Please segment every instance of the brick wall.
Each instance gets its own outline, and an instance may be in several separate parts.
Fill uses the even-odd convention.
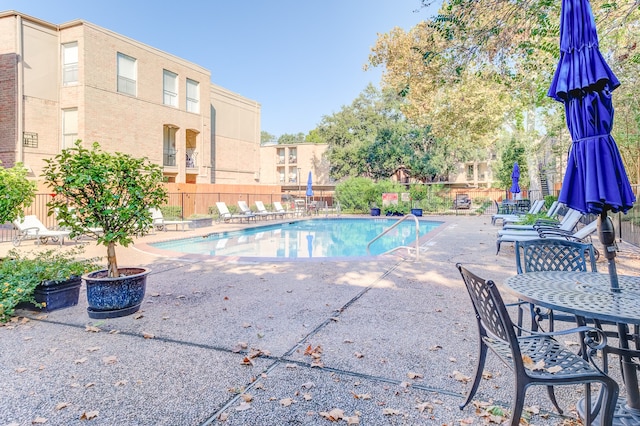
[[[15,164],[17,154],[16,149],[16,133],[17,125],[16,121],[17,113],[17,56],[14,52],[0,55],[0,160],[4,167],[11,167]]]

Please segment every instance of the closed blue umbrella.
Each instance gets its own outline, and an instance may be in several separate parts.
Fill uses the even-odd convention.
[[[610,133],[613,123],[612,92],[620,83],[599,51],[595,21],[588,0],[562,0],[562,10],[560,24],[560,60],[547,95],[564,104],[567,126],[573,142],[569,154],[567,167],[558,201],[583,213],[600,214],[599,233],[600,239],[605,247],[605,255],[608,260],[612,291],[619,291],[617,276],[615,269],[615,238],[613,225],[606,211],[626,213],[632,207],[635,200],[617,145]]]
[[[513,194],[512,198],[515,199],[515,194],[520,193],[521,191],[519,185],[519,181],[520,173],[519,166],[517,162],[514,162],[513,169],[511,176],[512,180],[512,185],[509,191]]]
[[[312,181],[312,172],[310,171],[308,175],[307,185],[306,192],[306,196],[310,197],[313,196]]]

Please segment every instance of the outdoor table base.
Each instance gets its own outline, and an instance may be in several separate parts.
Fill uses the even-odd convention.
[[[610,280],[607,274],[583,272],[547,271],[526,273],[508,278],[504,283],[517,296],[523,300],[539,306],[572,314],[577,317],[617,323],[618,341],[619,346],[606,349],[610,355],[620,356],[621,362],[621,371],[626,392],[626,398],[619,403],[614,424],[623,426],[640,425],[640,392],[637,375],[638,366],[632,359],[640,357],[640,353],[630,348],[628,339],[635,340],[636,336],[630,335],[627,324],[640,325],[640,277],[619,275],[620,292],[610,291]]]
[[[640,425],[640,411],[629,407],[628,406],[624,397],[619,397],[617,402],[612,426],[636,426]],[[584,398],[579,400],[576,406],[579,417],[583,420],[585,419],[585,409],[584,405],[585,403]],[[592,426],[601,426],[601,419],[599,415],[592,422]]]

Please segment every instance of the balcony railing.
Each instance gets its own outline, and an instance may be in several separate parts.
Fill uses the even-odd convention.
[[[164,151],[163,154],[163,165],[166,166],[170,166],[175,167],[176,165],[176,151],[174,150],[170,150],[168,151]]]

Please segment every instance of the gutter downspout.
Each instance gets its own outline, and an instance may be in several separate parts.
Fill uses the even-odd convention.
[[[24,88],[23,84],[24,80],[23,55],[24,48],[23,43],[22,18],[19,14],[16,17],[16,51],[18,54],[16,66],[17,68],[17,81],[16,124],[16,135],[17,161],[24,163],[24,149],[22,141],[23,141],[24,123]]]

